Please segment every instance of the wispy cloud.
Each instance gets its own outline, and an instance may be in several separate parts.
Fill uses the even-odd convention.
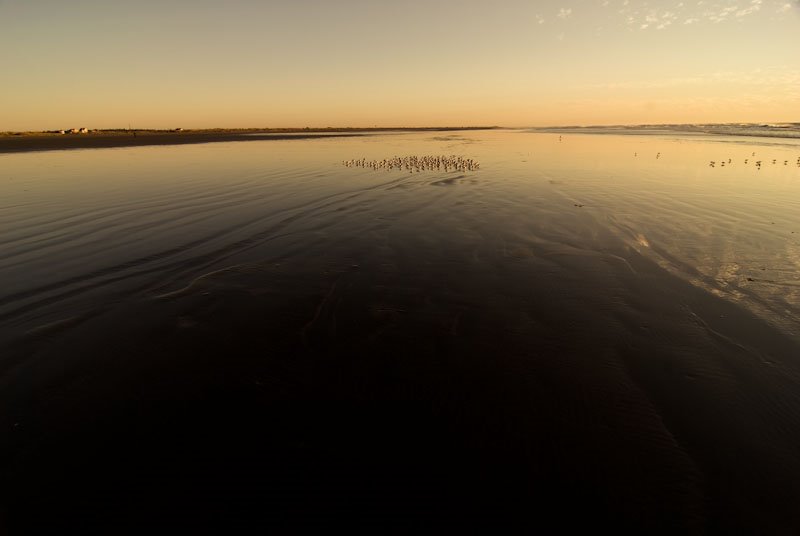
[[[800,0],[623,0],[596,0],[598,6],[608,11],[606,17],[617,18],[631,30],[644,30],[651,31],[666,30],[674,26],[685,26],[729,23],[742,21],[761,12],[783,14],[795,9],[800,13]],[[550,12],[536,13],[534,23],[540,25],[548,23],[564,24],[579,17],[572,7],[553,8]]]
[[[699,0],[694,2],[676,1],[658,1],[658,8],[653,7],[654,2],[650,2],[643,0],[621,0],[616,3],[616,10],[630,28],[637,28],[641,30],[663,30],[677,23],[684,25],[709,24],[718,24],[733,21],[740,21],[759,12],[766,8],[771,9],[779,13],[784,13],[796,6],[800,7],[800,0],[794,0],[794,3],[783,0]]]
[[[744,17],[760,10],[762,5],[762,0],[752,0],[751,5],[746,8],[740,9],[735,12],[735,16],[738,18]]]

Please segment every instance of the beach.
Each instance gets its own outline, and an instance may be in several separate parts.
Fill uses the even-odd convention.
[[[123,130],[60,134],[52,133],[7,133],[0,136],[0,153],[55,150],[148,146],[159,145],[177,145],[219,142],[300,139],[307,139],[325,136],[342,137],[363,135],[371,133],[428,131],[433,132],[441,132],[491,129],[496,127],[444,127],[440,128],[371,128],[285,129],[226,129],[169,131],[159,130]]]
[[[798,280],[800,144],[718,137],[587,135],[499,131],[415,132],[252,142],[140,147],[0,155],[3,208],[0,230],[0,369],[2,521],[9,533],[55,530],[88,533],[302,531],[554,533],[609,529],[615,533],[683,534],[790,533],[799,529],[800,349]],[[468,160],[481,166],[445,170],[434,163]],[[409,167],[389,168],[381,162],[405,162]]]

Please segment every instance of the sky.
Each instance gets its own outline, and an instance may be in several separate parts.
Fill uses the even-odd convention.
[[[800,0],[586,0],[561,2],[528,0],[136,0],[0,0],[0,132],[73,128],[158,128],[470,126],[482,125],[529,126],[739,122],[800,122]]]

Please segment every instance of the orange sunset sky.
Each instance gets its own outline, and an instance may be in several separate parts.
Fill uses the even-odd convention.
[[[521,126],[651,123],[800,121],[800,3],[795,0],[674,1],[670,0],[584,0],[579,2],[438,0],[392,2],[379,0],[208,1],[204,0],[123,1],[0,0],[0,131],[57,129],[78,126],[93,128],[151,128],[500,125]]]

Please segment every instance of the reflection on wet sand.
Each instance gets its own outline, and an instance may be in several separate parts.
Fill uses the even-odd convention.
[[[144,531],[259,526],[276,530],[342,528],[455,531],[556,530],[609,527],[618,532],[682,533],[789,532],[798,528],[796,479],[800,476],[800,383],[797,287],[800,171],[790,166],[708,167],[709,154],[787,160],[799,146],[650,138],[491,132],[449,152],[483,163],[481,170],[391,174],[339,163],[353,153],[378,162],[388,154],[441,154],[458,139],[432,140],[421,135],[366,139],[103,151],[57,155],[39,160],[13,156],[14,181],[4,181],[6,220],[0,269],[8,286],[0,298],[4,358],[0,361],[3,503],[9,527]]]

